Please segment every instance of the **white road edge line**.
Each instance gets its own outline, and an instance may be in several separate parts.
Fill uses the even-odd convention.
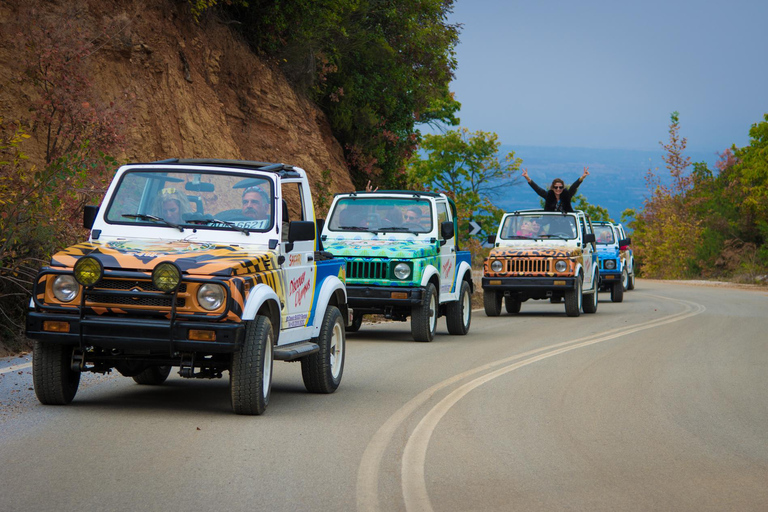
[[[32,365],[31,361],[30,363],[26,363],[18,365],[13,365],[9,367],[4,368],[0,368],[0,374],[3,374],[12,372],[28,368],[32,366]]]
[[[477,378],[459,387],[439,402],[426,414],[413,431],[406,444],[402,459],[401,481],[406,511],[433,511],[427,491],[424,471],[428,444],[438,423],[453,406],[471,391],[496,378],[533,363],[574,350],[620,337],[640,331],[674,322],[697,315],[706,310],[705,306],[691,302],[668,299],[685,305],[687,309],[674,318],[661,319],[650,325],[629,328],[621,332],[603,336],[579,343],[555,349],[501,368]]]

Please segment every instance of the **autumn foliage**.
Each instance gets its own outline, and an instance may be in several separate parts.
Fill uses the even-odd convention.
[[[100,200],[116,162],[110,155],[122,144],[126,113],[113,102],[104,102],[94,94],[89,75],[89,58],[108,37],[107,32],[93,33],[81,25],[76,11],[65,19],[47,17],[29,9],[18,21],[20,29],[15,36],[20,66],[11,81],[29,97],[29,118],[16,120],[0,119],[0,264],[0,309],[3,315],[0,332],[3,340],[12,345],[23,330],[23,315],[29,300],[32,281],[39,267],[47,261],[55,250],[83,237],[82,214],[84,204]],[[34,159],[28,155],[37,148]]]

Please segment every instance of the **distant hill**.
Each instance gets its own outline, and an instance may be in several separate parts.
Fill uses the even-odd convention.
[[[523,160],[522,168],[527,168],[531,178],[543,188],[547,188],[554,178],[562,178],[568,186],[580,176],[584,166],[589,166],[590,177],[580,186],[579,191],[591,203],[607,209],[612,219],[619,221],[622,212],[628,208],[640,209],[648,193],[644,179],[649,168],[664,179],[669,175],[662,158],[664,150],[652,151],[558,147],[520,146],[501,145],[500,154],[505,155],[510,151]],[[493,203],[507,211],[524,208],[540,208],[539,198],[522,179],[517,185],[508,187],[500,197],[494,199]],[[711,170],[718,158],[715,150],[708,152],[686,152],[693,162],[706,162]]]

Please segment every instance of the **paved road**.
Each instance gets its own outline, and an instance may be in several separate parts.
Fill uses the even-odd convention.
[[[242,417],[231,414],[226,381],[189,381],[175,377],[160,388],[147,388],[121,377],[89,377],[70,407],[38,406],[31,388],[31,370],[22,359],[1,363],[0,384],[0,510],[106,511],[111,510],[436,510],[606,510],[768,510],[768,292],[642,281],[616,305],[603,293],[597,314],[568,319],[559,304],[524,302],[520,315],[489,318],[476,311],[467,337],[449,337],[442,320],[434,343],[411,342],[407,323],[369,325],[349,336],[345,374],[339,392],[326,396],[305,394],[298,364],[276,363],[272,399],[264,417]]]

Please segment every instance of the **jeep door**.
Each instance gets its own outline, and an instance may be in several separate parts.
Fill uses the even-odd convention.
[[[453,294],[453,290],[456,273],[456,260],[455,239],[456,235],[450,239],[443,239],[441,231],[442,222],[448,221],[452,221],[449,207],[446,200],[437,200],[435,205],[436,209],[438,238],[440,245],[439,253],[440,259],[440,282],[439,301],[442,303],[454,299]]]
[[[587,217],[580,215],[579,220],[582,236],[583,261],[584,273],[584,288],[591,287],[594,275],[595,264],[597,260],[597,254],[595,244],[584,242],[584,235],[594,233],[591,223]]]
[[[286,258],[282,265],[286,285],[283,313],[284,328],[303,327],[307,325],[314,297],[315,275],[314,250],[315,246],[315,240],[293,241],[293,246],[289,253],[286,249],[286,242],[281,243],[281,253]],[[278,204],[276,208],[280,226],[288,227],[290,221],[307,220],[311,213],[304,195],[301,182],[290,182],[282,181],[281,186],[281,195],[278,199]],[[297,218],[291,218],[292,210]]]

